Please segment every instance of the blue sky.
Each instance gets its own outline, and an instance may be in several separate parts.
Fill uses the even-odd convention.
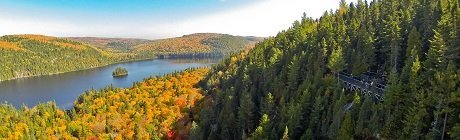
[[[172,37],[198,32],[209,32],[226,33],[235,35],[258,36],[270,36],[275,35],[278,31],[289,27],[294,20],[299,19],[303,12],[307,12],[308,16],[319,17],[324,10],[336,8],[339,0],[0,0],[0,35],[11,34],[41,34],[55,36],[81,36],[114,37],[146,38],[150,39]]]

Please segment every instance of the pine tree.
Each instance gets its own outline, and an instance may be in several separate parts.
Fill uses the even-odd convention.
[[[423,46],[422,45],[421,36],[420,34],[415,27],[413,27],[410,32],[408,38],[407,48],[406,51],[406,58],[408,59],[412,58],[412,59],[420,55],[422,51],[421,50]]]
[[[343,70],[346,66],[345,59],[344,61],[342,49],[340,46],[337,46],[332,52],[330,56],[328,65],[327,65],[329,69],[333,72],[337,74],[337,81],[339,77],[338,76],[339,72]]]
[[[351,60],[352,68],[352,74],[354,75],[358,75],[367,71],[368,71],[371,66],[374,65],[375,59],[375,50],[373,46],[374,41],[373,41],[372,37],[367,30],[365,26],[361,26],[357,38],[357,45],[352,56],[353,60],[352,62]]]
[[[372,97],[366,97],[365,96],[364,101],[359,110],[359,113],[358,118],[356,124],[355,130],[355,134],[362,137],[366,137],[370,135],[370,130],[368,129],[368,125],[371,115],[370,117],[372,110],[371,112],[372,102]]]
[[[298,86],[299,80],[299,75],[300,63],[299,59],[297,55],[294,55],[289,65],[288,66],[289,71],[288,76],[288,81],[291,92],[292,91],[296,90]]]
[[[341,16],[342,16],[348,12],[348,8],[347,3],[345,0],[341,0],[339,4],[338,15]]]
[[[418,76],[420,68],[419,54],[421,50],[422,44],[421,45],[420,35],[414,27],[409,34],[408,42],[407,45],[405,65],[404,65],[400,78],[400,80],[403,86],[402,85],[402,90],[407,93],[407,104],[411,105],[414,104],[416,94],[418,91],[418,86],[416,85],[420,85],[419,80],[420,79]],[[404,86],[407,84],[409,86]]]
[[[428,72],[429,76],[433,75],[435,72],[437,70],[444,65],[445,61],[444,55],[445,55],[446,48],[444,40],[441,34],[437,31],[435,31],[435,35],[431,41],[430,48],[427,55],[427,59],[424,63],[424,69]]]
[[[344,122],[343,120],[339,133],[338,138],[338,139],[343,140],[352,140],[353,138],[353,134],[354,134],[353,130],[354,126],[352,121],[353,121],[351,117],[351,115],[348,111],[345,116]]]
[[[238,119],[240,122],[240,130],[244,132],[242,133],[250,134],[251,131],[252,133],[252,129],[254,126],[255,125],[253,121],[254,118],[255,106],[252,100],[250,95],[243,93],[243,94],[240,100],[241,103],[239,108],[238,111]]]
[[[322,104],[322,99],[321,95],[318,95],[315,99],[311,114],[310,116],[308,128],[311,129],[312,133],[312,137],[310,138],[314,139],[317,137],[319,137],[321,121],[321,113],[323,112],[324,108],[324,107]],[[311,135],[306,132],[308,137],[308,135]]]
[[[271,116],[275,115],[275,103],[274,98],[272,94],[273,93],[268,93],[263,99],[263,101],[261,107],[262,114],[266,114],[270,117],[273,117]]]
[[[421,61],[420,63],[419,57],[415,57],[415,59],[412,63],[410,79],[409,80],[409,84],[412,92],[416,92],[418,90],[420,83],[419,81],[421,81],[419,77],[420,71],[422,66],[421,65]]]
[[[416,96],[415,104],[411,107],[406,115],[405,119],[404,124],[403,134],[406,139],[423,139],[423,134],[427,133],[422,131],[426,129],[427,129],[428,126],[426,118],[428,114],[425,103],[424,102],[425,95],[421,93],[417,93]]]
[[[300,136],[302,132],[302,128],[303,112],[304,112],[301,107],[301,104],[295,103],[296,102],[291,102],[288,107],[288,114],[289,116],[287,122],[288,128],[292,131],[289,133],[289,137],[294,139],[298,139]]]
[[[289,140],[289,135],[288,130],[289,132],[287,125],[284,130],[283,136],[282,136],[281,140]]]
[[[427,97],[432,100],[431,106],[434,106],[435,108],[433,115],[434,115],[434,121],[429,133],[427,134],[427,138],[438,138],[442,139],[446,138],[446,134],[447,130],[446,131],[447,124],[446,124],[450,114],[458,108],[451,108],[452,95],[455,95],[457,84],[458,82],[456,69],[454,65],[453,60],[448,64],[446,69],[437,71],[435,75],[433,80],[430,82],[432,87],[430,92]]]
[[[402,90],[401,83],[398,78],[398,75],[395,69],[393,69],[390,75],[389,85],[387,85],[384,96],[385,101],[384,103],[385,117],[385,121],[384,126],[382,132],[382,134],[384,138],[393,139],[397,139],[401,136],[399,131],[398,130],[402,129],[401,123],[404,117],[405,110],[407,110],[407,106],[404,105],[407,104],[407,99],[406,94],[402,93]]]
[[[386,61],[385,65],[387,69],[391,68],[396,69],[398,68],[398,63],[400,60],[400,49],[401,51],[400,40],[401,38],[400,33],[401,27],[400,29],[399,23],[400,23],[398,14],[397,13],[397,4],[395,0],[385,0],[387,1],[382,1],[382,8],[385,8],[388,13],[382,14],[383,18],[384,27],[383,28],[383,38],[384,44],[382,49],[380,53],[387,54],[389,54],[389,58],[388,55],[382,60]]]
[[[336,101],[333,107],[333,119],[329,129],[328,136],[333,139],[334,139],[338,136],[337,135],[339,132],[340,127],[342,123],[342,120],[344,112],[343,107],[346,105],[347,101],[345,93],[341,92],[339,92],[340,98],[338,101]]]
[[[263,114],[260,120],[259,126],[256,129],[252,135],[250,139],[257,140],[262,140],[269,139],[269,135],[268,135],[270,128],[270,121],[267,114]]]
[[[314,135],[312,129],[310,128],[308,128],[304,133],[300,139],[303,140],[313,140],[314,139]]]
[[[452,139],[460,139],[460,123],[456,123],[450,131],[449,134],[450,135]],[[459,117],[460,119],[460,116],[458,116]]]
[[[201,129],[195,121],[192,121],[192,125],[190,129],[190,139],[193,140],[199,140],[203,139],[202,135],[200,134],[202,134]]]
[[[401,77],[401,80],[405,83],[409,82],[409,90],[412,93],[416,92],[419,81],[418,75],[421,67],[420,60],[422,50],[421,50],[423,46],[422,45],[421,38],[419,33],[414,27],[409,34],[409,35],[406,53],[406,60]]]

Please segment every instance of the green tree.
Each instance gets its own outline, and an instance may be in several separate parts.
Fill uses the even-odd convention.
[[[334,106],[333,107],[333,113],[332,122],[329,129],[328,136],[333,139],[337,138],[342,122],[343,115],[345,110],[343,108],[347,103],[347,98],[345,94],[346,93],[340,92],[336,93],[340,95],[340,96],[339,100],[335,102]]]
[[[402,91],[402,87],[401,83],[398,78],[398,74],[395,69],[393,69],[390,75],[389,85],[388,86],[385,91],[384,97],[385,101],[384,103],[385,119],[384,126],[382,132],[383,137],[390,139],[397,139],[401,136],[400,131],[397,131],[402,129],[401,123],[404,118],[404,114],[408,107],[404,105],[407,104],[407,94],[403,93]]]
[[[190,139],[193,140],[199,140],[203,139],[202,135],[200,134],[202,134],[201,129],[195,121],[192,121],[192,127],[190,129]]]
[[[351,116],[350,112],[347,112],[345,116],[345,118],[341,125],[338,137],[338,139],[343,140],[352,140],[353,138],[354,133],[353,128],[354,130],[353,119],[352,120]]]
[[[460,137],[460,123],[456,123],[449,133],[450,136],[454,139],[459,139]],[[459,117],[460,119],[460,116],[458,116]]]
[[[283,136],[282,136],[281,140],[289,140],[289,135],[288,130],[289,132],[287,125],[284,130]]]
[[[435,35],[431,41],[430,47],[426,57],[427,57],[426,61],[424,63],[424,67],[426,71],[427,71],[429,75],[433,75],[435,72],[437,70],[444,65],[445,61],[446,61],[444,57],[446,49],[445,43],[443,38],[441,34],[437,31],[435,31]]]
[[[338,83],[339,77],[339,72],[341,72],[346,66],[346,64],[343,55],[342,48],[339,46],[337,46],[332,52],[329,59],[329,63],[327,65],[329,69],[333,72],[337,74],[337,85]]]
[[[270,116],[276,115],[275,114],[275,103],[273,95],[270,93],[268,93],[263,99],[261,107],[262,114],[266,114]]]
[[[292,91],[296,90],[298,86],[299,81],[299,77],[300,61],[298,56],[296,55],[294,55],[289,65],[288,66],[289,71],[288,74],[288,80],[289,86],[291,90]]]
[[[263,114],[260,120],[259,126],[256,129],[252,135],[250,139],[257,140],[262,140],[269,139],[269,135],[268,135],[270,128],[270,121],[267,114]]]
[[[356,48],[351,56],[353,61],[351,61],[352,69],[352,74],[355,75],[359,75],[369,70],[370,67],[374,64],[375,60],[375,50],[373,46],[374,41],[373,41],[372,37],[367,30],[365,26],[361,26],[357,37],[357,41]]]
[[[408,38],[408,40],[406,52],[406,58],[413,58],[420,55],[422,46],[421,36],[420,34],[415,27],[413,27],[410,32]]]
[[[243,93],[242,97],[240,98],[240,102],[241,102],[240,106],[238,109],[238,120],[240,124],[239,124],[240,126],[239,127],[241,131],[246,134],[250,134],[251,131],[252,133],[252,129],[254,126],[254,115],[255,106],[250,95],[246,94]]]
[[[366,137],[370,135],[370,131],[368,128],[369,121],[371,116],[370,116],[372,112],[371,108],[373,103],[372,104],[372,99],[371,97],[368,97],[364,98],[364,101],[359,110],[358,118],[356,122],[355,130],[355,134],[364,137]]]
[[[410,139],[423,139],[423,134],[426,133],[422,131],[427,128],[428,123],[427,125],[426,121],[427,122],[426,116],[427,118],[428,114],[425,103],[424,102],[425,95],[421,93],[418,93],[416,97],[415,104],[415,105],[410,108],[405,118],[404,125],[403,134],[405,138]]]

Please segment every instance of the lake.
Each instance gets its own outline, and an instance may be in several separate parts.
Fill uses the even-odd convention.
[[[148,60],[129,62],[110,65],[102,67],[53,75],[49,75],[17,79],[0,82],[0,102],[6,102],[16,107],[24,105],[31,107],[39,103],[54,101],[61,108],[68,109],[72,107],[75,99],[85,91],[92,89],[101,89],[112,84],[115,87],[127,88],[132,86],[134,82],[142,81],[142,80],[151,76],[159,76],[193,67],[199,67],[208,66],[220,60],[218,59],[156,59],[154,60]],[[123,77],[113,78],[111,73],[119,66],[126,68],[128,71],[128,75]]]

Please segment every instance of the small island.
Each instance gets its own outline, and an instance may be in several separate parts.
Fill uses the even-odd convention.
[[[119,77],[128,75],[128,71],[124,68],[122,67],[118,67],[113,71],[112,76],[115,77]]]

